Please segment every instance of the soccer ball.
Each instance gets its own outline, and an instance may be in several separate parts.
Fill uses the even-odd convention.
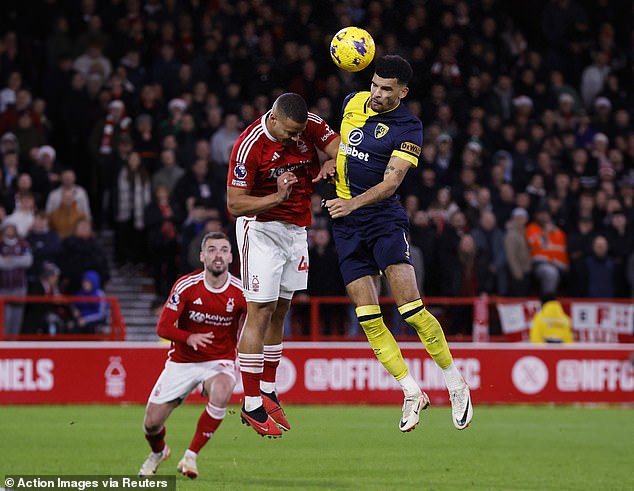
[[[375,44],[373,39],[367,31],[357,27],[352,26],[341,29],[332,39],[330,46],[330,54],[335,64],[339,67],[350,72],[356,72],[365,68],[370,64],[374,57],[375,51]]]

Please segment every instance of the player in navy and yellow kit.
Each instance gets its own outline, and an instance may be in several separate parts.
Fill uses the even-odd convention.
[[[385,56],[377,60],[370,91],[350,94],[344,101],[340,145],[337,158],[336,186],[337,198],[325,202],[333,220],[333,235],[338,253],[341,270],[350,299],[355,304],[357,316],[378,359],[402,386],[405,396],[400,431],[413,430],[419,420],[419,412],[429,404],[429,399],[409,373],[397,343],[383,321],[376,286],[379,274],[385,273],[398,308],[405,321],[415,329],[429,353],[443,371],[450,396],[454,426],[459,429],[467,428],[473,413],[469,389],[455,365],[439,322],[424,306],[418,291],[407,240],[409,225],[406,214],[395,193],[410,167],[417,166],[422,144],[422,124],[402,102],[408,91],[407,85],[413,73],[408,62],[399,56]]]

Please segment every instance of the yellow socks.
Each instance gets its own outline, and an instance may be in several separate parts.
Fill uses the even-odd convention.
[[[384,323],[379,305],[358,306],[355,311],[359,321],[377,358],[396,380],[400,380],[408,374],[408,369],[406,365],[396,341]]]
[[[450,366],[452,362],[452,357],[442,329],[437,319],[430,313],[425,308],[421,299],[418,299],[398,307],[399,312],[406,322],[416,330],[427,351],[439,367],[444,369]]]

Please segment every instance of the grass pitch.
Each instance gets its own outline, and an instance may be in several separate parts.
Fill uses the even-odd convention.
[[[177,475],[178,490],[510,490],[634,490],[634,409],[607,407],[476,407],[473,424],[461,433],[452,427],[449,407],[431,408],[425,411],[420,424],[415,431],[403,435],[397,428],[401,407],[351,406],[287,406],[287,414],[294,428],[279,441],[261,438],[251,429],[241,425],[237,408],[233,406],[219,430],[199,456],[200,477],[193,481]],[[0,406],[0,479],[6,474],[119,475],[136,473],[149,450],[143,437],[141,427],[144,410],[142,406]],[[202,405],[189,404],[176,410],[167,422],[167,441],[174,453],[161,467],[158,474],[172,474],[193,433]]]

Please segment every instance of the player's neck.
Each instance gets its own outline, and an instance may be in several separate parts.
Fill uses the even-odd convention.
[[[225,285],[227,281],[228,277],[228,272],[225,272],[218,276],[216,276],[209,272],[205,270],[205,281],[209,287],[214,289],[218,289]]]

